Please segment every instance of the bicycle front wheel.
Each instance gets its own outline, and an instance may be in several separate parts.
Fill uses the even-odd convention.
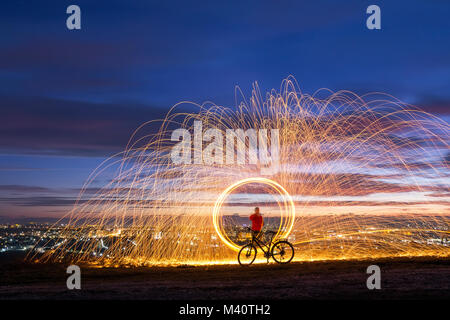
[[[288,263],[293,259],[294,255],[294,249],[291,243],[287,241],[277,241],[273,246],[271,250],[271,254],[274,260],[278,263],[283,264]]]
[[[256,257],[257,251],[256,247],[252,244],[248,244],[241,248],[238,255],[238,260],[240,265],[249,265],[253,263]]]

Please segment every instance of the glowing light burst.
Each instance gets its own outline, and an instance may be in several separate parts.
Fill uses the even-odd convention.
[[[246,223],[253,207],[260,206],[269,225],[278,229],[278,237],[287,237],[296,247],[295,260],[343,259],[373,257],[433,255],[448,256],[450,251],[449,210],[449,126],[447,122],[385,94],[377,93],[361,97],[348,91],[333,92],[323,89],[312,95],[301,93],[293,77],[284,80],[279,91],[272,90],[263,96],[256,84],[248,103],[245,98],[233,109],[206,103],[202,105],[190,104],[190,108],[197,107],[197,112],[175,112],[184,102],[172,108],[164,120],[145,123],[134,132],[125,150],[102,163],[89,177],[75,206],[67,216],[68,223],[57,240],[46,236],[35,246],[46,249],[42,255],[36,249],[29,258],[41,261],[90,261],[101,265],[204,264],[236,262],[236,248],[246,240],[246,233],[239,227]],[[216,128],[224,133],[229,129],[279,129],[280,145],[279,171],[267,176],[261,176],[261,166],[245,164],[174,164],[169,154],[175,142],[171,141],[172,130],[182,127],[193,133],[194,121],[202,121],[203,129]],[[192,153],[199,152],[191,145]]]
[[[295,206],[291,196],[289,194],[281,185],[269,179],[260,177],[250,178],[241,180],[226,188],[218,198],[214,206],[212,214],[212,220],[215,230],[222,241],[230,248],[237,252],[240,250],[241,246],[233,242],[224,230],[222,221],[220,218],[220,210],[227,196],[242,185],[250,183],[257,183],[266,184],[272,187],[282,196],[283,202],[283,210],[281,214],[281,220],[274,237],[274,241],[279,238],[287,238],[292,230],[295,219]]]

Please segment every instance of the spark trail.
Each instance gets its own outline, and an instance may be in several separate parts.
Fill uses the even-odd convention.
[[[447,122],[385,94],[377,93],[361,96],[348,91],[333,92],[323,89],[312,95],[302,93],[292,77],[283,81],[279,91],[272,90],[263,96],[255,83],[249,101],[244,98],[235,108],[228,108],[209,103],[201,105],[189,103],[197,112],[177,112],[185,103],[174,106],[163,120],[144,123],[133,133],[125,150],[109,158],[92,173],[81,191],[78,202],[67,216],[69,223],[58,240],[48,245],[52,248],[43,254],[33,251],[28,258],[41,261],[84,261],[107,265],[133,264],[131,265],[225,263],[236,260],[236,249],[245,242],[248,236],[242,226],[248,223],[247,217],[255,205],[261,207],[268,228],[279,230],[278,237],[288,237],[296,246],[296,260],[339,259],[374,257],[431,255],[448,256],[450,252],[449,171],[449,127]],[[175,142],[170,137],[175,128],[184,128],[194,132],[194,121],[201,121],[203,131],[213,127],[225,135],[227,130],[279,129],[279,162],[277,172],[262,176],[261,165],[244,163],[174,164],[170,155]],[[219,207],[215,204],[225,189],[244,179],[254,181],[239,186],[223,196]],[[266,178],[286,190],[285,194],[272,185],[263,182]],[[110,182],[100,188],[92,187],[111,176]],[[192,154],[200,151],[190,144]],[[250,140],[244,138],[243,142],[248,148]],[[157,122],[159,130],[153,130]]]

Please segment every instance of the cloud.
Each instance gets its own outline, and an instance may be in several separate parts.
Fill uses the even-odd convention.
[[[0,167],[0,171],[10,172],[21,171],[45,171],[50,170],[52,169],[44,168],[38,168],[20,167]],[[54,170],[53,168],[52,170]]]
[[[46,154],[92,156],[108,156],[115,152],[123,151],[131,134],[141,124],[146,121],[165,117],[165,110],[149,106],[134,104],[100,104],[43,98],[0,97],[3,105],[2,117],[0,117],[0,152],[5,153]]]
[[[51,189],[43,187],[37,186],[17,185],[0,185],[0,191],[5,192],[3,191],[16,192],[27,193],[31,192],[35,193],[36,192],[47,192],[52,191]]]
[[[421,109],[427,112],[437,115],[450,115],[450,100],[434,98],[433,99],[425,100],[419,103],[420,109]]]
[[[444,166],[449,167],[450,167],[450,153],[449,151],[445,157],[444,156],[443,162]]]
[[[12,205],[20,207],[65,207],[69,208],[73,206],[76,202],[76,198],[63,197],[53,196],[31,196],[29,197],[8,198],[4,197],[0,198],[0,203],[5,204]],[[81,204],[87,201],[86,200],[82,200],[77,202]]]

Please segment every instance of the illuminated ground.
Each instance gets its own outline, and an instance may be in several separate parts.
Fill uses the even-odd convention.
[[[344,261],[295,263],[285,266],[280,266],[273,263],[267,265],[263,264],[244,268],[236,265],[230,266],[150,268],[118,268],[114,269],[82,268],[82,291],[68,291],[65,286],[66,277],[64,265],[33,265],[21,263],[18,256],[16,260],[3,258],[0,264],[0,299],[226,299],[414,299],[418,298],[443,299],[450,299],[450,259],[421,258],[409,259],[403,258],[373,261]],[[382,269],[382,291],[369,291],[366,287],[367,276],[365,272],[367,265],[377,263]]]

